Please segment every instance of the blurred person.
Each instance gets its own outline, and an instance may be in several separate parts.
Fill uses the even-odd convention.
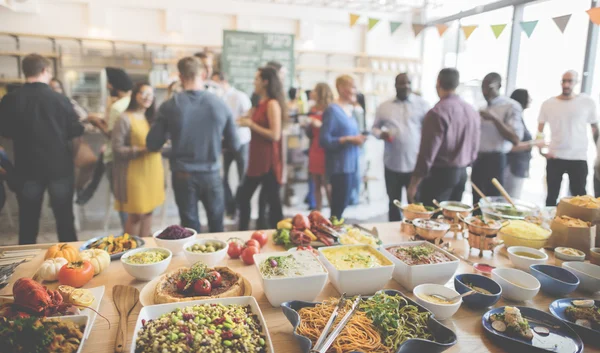
[[[363,167],[364,144],[359,147],[359,160],[357,169],[352,180],[350,201],[349,205],[358,205],[360,202],[360,193],[362,184],[363,172]],[[352,113],[353,118],[356,120],[359,131],[367,133],[366,130],[366,102],[364,94],[357,92],[356,99]]]
[[[167,100],[171,98],[176,94],[182,92],[182,88],[181,83],[179,80],[175,80],[169,84],[167,92]]]
[[[212,52],[208,51],[203,51],[205,52],[199,52],[193,55],[196,57],[200,60],[206,71],[208,79],[212,78],[214,65],[214,55]]]
[[[467,179],[467,166],[471,165],[476,159],[480,141],[481,127],[481,119],[478,113],[466,102],[455,93],[460,83],[460,76],[458,70],[451,68],[444,68],[440,72],[437,79],[436,89],[440,100],[426,115],[423,121],[422,132],[419,153],[416,164],[407,193],[409,203],[418,200],[428,206],[433,206],[433,200],[441,201],[461,201]],[[419,187],[420,192],[417,198]]]
[[[541,107],[538,120],[538,131],[541,138],[546,124],[550,126],[550,136],[549,151],[543,155],[547,158],[547,191],[546,206],[556,206],[564,174],[569,175],[569,187],[572,196],[586,195],[586,182],[588,173],[587,156],[588,143],[587,126],[591,125],[594,141],[598,141],[598,121],[596,104],[592,98],[584,94],[575,94],[574,89],[579,82],[579,74],[574,71],[567,71],[562,77],[561,83],[562,93],[545,101]]]
[[[226,213],[232,218],[235,217],[237,208],[236,197],[232,192],[228,178],[231,165],[235,160],[238,174],[238,190],[243,180],[248,164],[248,156],[249,146],[251,139],[251,130],[247,127],[238,126],[237,130],[240,146],[237,152],[225,149],[223,153],[224,172],[223,181],[225,196]],[[247,94],[231,86],[226,76],[223,73],[217,72],[212,75],[212,81],[220,85],[221,89],[224,94],[221,98],[223,98],[233,114],[233,118],[235,121],[247,115],[252,107],[250,99]]]
[[[402,216],[400,209],[393,204],[395,199],[402,201],[403,189],[409,186],[412,174],[415,167],[419,150],[423,120],[430,107],[424,99],[412,93],[412,80],[408,73],[400,73],[395,79],[396,97],[381,104],[377,109],[372,130],[373,135],[385,142],[384,154],[385,176],[386,188],[389,200],[389,207],[388,216],[390,222],[402,221]]]
[[[285,98],[281,82],[275,68],[265,67],[257,70],[254,84],[256,93],[262,96],[259,105],[253,111],[252,117],[239,119],[238,124],[244,127],[249,127],[252,133],[250,144],[250,155],[248,168],[244,179],[238,193],[238,200],[240,212],[239,230],[248,230],[251,214],[251,199],[259,184],[269,207],[269,228],[276,228],[277,222],[283,219],[283,213],[279,190],[282,183],[283,165],[281,137],[283,128],[283,123],[287,117]]]
[[[183,92],[176,94],[160,106],[156,121],[152,126],[146,140],[147,151],[159,151],[169,136],[172,142],[170,161],[173,188],[182,226],[191,228],[199,232],[201,227],[198,210],[198,201],[202,202],[208,218],[208,227],[210,232],[222,232],[225,207],[223,183],[220,173],[220,160],[222,152],[222,142],[231,151],[239,151],[239,141],[232,113],[223,100],[211,93],[204,90],[204,82],[206,78],[206,69],[197,58],[187,57],[180,60],[177,65]]]
[[[513,147],[518,145],[524,134],[524,126],[522,118],[522,106],[514,100],[500,94],[502,77],[496,73],[490,73],[483,79],[481,87],[483,95],[487,103],[487,107],[480,110],[481,122],[481,133],[478,157],[472,167],[471,180],[486,196],[500,196],[500,192],[492,183],[492,179],[496,178],[500,183],[504,185],[504,175],[507,164],[507,155]],[[473,205],[477,204],[481,198],[478,193],[473,190]]]
[[[60,242],[77,241],[73,211],[74,181],[74,167],[71,140],[83,134],[84,128],[79,122],[79,117],[66,97],[53,91],[48,84],[52,77],[51,61],[37,54],[30,54],[22,60],[22,71],[26,78],[26,83],[21,87],[5,95],[0,103],[0,135],[13,140],[15,155],[15,177],[17,181],[15,188],[19,205],[19,244],[35,244],[39,230],[39,223],[44,194],[47,189],[50,196],[50,203],[55,218],[58,237]]]
[[[328,185],[326,175],[326,171],[325,150],[322,148],[319,140],[320,130],[323,124],[323,113],[333,102],[334,98],[333,93],[328,84],[324,83],[318,83],[310,93],[310,99],[315,102],[309,113],[309,122],[307,132],[311,140],[309,150],[309,159],[308,168],[313,184],[313,192],[315,200],[315,209],[321,211],[323,204],[323,195],[322,190],[325,189],[325,194],[328,200],[329,205],[331,206],[331,196]]]
[[[331,184],[331,215],[341,219],[345,208],[349,205],[355,176],[359,166],[359,147],[364,144],[367,137],[360,133],[356,119],[352,115],[356,101],[356,87],[354,79],[348,75],[342,75],[336,79],[336,88],[340,97],[323,112],[323,122],[320,132],[320,143],[326,154],[326,168]]]
[[[148,152],[146,145],[146,139],[155,115],[155,100],[153,88],[147,83],[137,83],[133,89],[130,103],[125,112],[117,121],[114,127],[112,135],[112,145],[114,156],[113,180],[115,199],[115,209],[128,215],[125,227],[125,232],[131,235],[137,235],[141,237],[151,236],[152,214],[153,210],[165,202],[163,163],[160,152]]]

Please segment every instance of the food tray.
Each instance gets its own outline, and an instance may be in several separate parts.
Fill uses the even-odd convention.
[[[549,309],[552,315],[568,324],[582,339],[586,343],[588,343],[596,346],[600,346],[600,331],[592,329],[576,324],[568,319],[565,314],[565,311],[567,307],[571,306],[573,300],[586,300],[589,298],[564,298],[556,300],[550,304]],[[595,300],[595,305],[600,307],[600,300]]]
[[[400,345],[396,353],[424,352],[431,353],[437,353],[445,351],[457,343],[457,336],[453,331],[443,325],[435,319],[432,313],[428,322],[428,327],[433,333],[436,341],[420,339],[410,339]],[[300,317],[297,311],[305,307],[313,307],[320,303],[313,302],[291,301],[281,304],[283,312],[293,327],[293,333],[299,344],[302,352],[308,353],[312,347],[312,343],[310,339],[297,333],[296,331],[300,323]],[[409,304],[418,307],[419,312],[431,312],[398,291],[394,290],[384,290],[380,292],[390,295],[401,296],[405,298]],[[355,353],[371,353],[369,352],[352,352]]]
[[[98,240],[99,240],[106,237],[107,236],[101,236],[90,239],[83,244],[82,245],[79,250],[81,251],[89,249],[89,246]],[[136,248],[140,248],[144,246],[145,245],[145,241],[141,238],[137,236],[131,236],[132,239],[136,240],[136,241],[138,245]],[[112,261],[113,260],[117,260],[121,258],[124,253],[128,250],[113,254],[110,255]]]

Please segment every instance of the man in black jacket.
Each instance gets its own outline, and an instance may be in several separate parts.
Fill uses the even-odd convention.
[[[19,244],[35,244],[39,229],[39,222],[44,192],[48,190],[52,209],[55,217],[58,236],[61,242],[77,241],[74,224],[73,205],[74,183],[74,170],[71,140],[75,137],[82,135],[84,128],[79,122],[79,118],[68,98],[53,91],[48,85],[52,77],[51,64],[49,60],[37,54],[30,54],[22,60],[22,68],[27,82],[20,88],[6,95],[0,103],[0,134],[14,141],[15,159],[15,175],[19,182],[16,188],[19,206]]]

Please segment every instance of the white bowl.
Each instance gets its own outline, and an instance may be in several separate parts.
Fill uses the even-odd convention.
[[[121,257],[121,261],[126,272],[137,279],[147,281],[152,280],[166,271],[172,259],[172,252],[167,249],[155,247],[156,248],[141,248],[129,250]],[[146,264],[132,264],[125,261],[132,255],[142,252],[146,252],[149,251],[158,251],[169,255],[167,258],[158,262]]]
[[[281,252],[258,254],[254,255],[255,266],[262,281],[263,290],[268,300],[273,307],[279,307],[282,303],[293,300],[306,301],[310,302],[315,300],[327,283],[328,274],[318,258],[310,251],[305,251],[289,252]],[[290,255],[295,257],[302,256],[308,256],[315,260],[323,270],[321,273],[317,273],[291,277],[269,278],[265,278],[260,271],[260,265],[267,259],[274,256],[288,256]]]
[[[578,261],[571,262],[563,262],[562,267],[567,269],[574,273],[580,280],[580,284],[578,288],[583,291],[594,293],[600,291],[600,266]]]
[[[163,248],[170,250],[174,256],[178,255],[182,253],[184,244],[196,238],[197,233],[194,229],[188,228],[184,228],[194,233],[190,236],[185,238],[172,240],[168,239],[161,239],[156,237],[161,234],[165,229],[155,232],[153,235],[153,237],[157,246]]]
[[[507,250],[509,258],[514,266],[518,269],[522,270],[526,272],[530,272],[530,266],[533,265],[546,263],[548,259],[548,256],[545,252],[532,248],[520,246],[510,246]],[[543,257],[539,259],[530,258],[514,254],[517,252],[523,252],[539,256]]]
[[[432,284],[446,284],[454,275],[459,266],[460,261],[455,256],[440,248],[426,241],[418,241],[414,242],[405,242],[386,246],[381,248],[382,253],[395,264],[393,275],[394,280],[400,284],[405,288],[412,291],[416,286],[427,283]],[[424,246],[422,245],[431,247],[443,253],[453,261],[435,264],[415,265],[410,266],[399,259],[386,249],[398,246]]]
[[[157,305],[146,306],[142,308],[138,316],[133,333],[132,343],[129,352],[136,353],[136,343],[138,335],[142,328],[145,322],[158,319],[161,315],[170,313],[178,308],[184,308],[190,306],[206,304],[238,305],[243,306],[249,306],[251,310],[252,314],[256,316],[260,324],[262,331],[266,338],[265,351],[270,353],[275,352],[273,348],[272,341],[268,331],[268,327],[258,304],[255,298],[250,296],[242,297],[218,298],[185,302],[163,304]]]
[[[565,247],[558,247],[554,249],[555,253],[555,257],[560,260],[572,262],[577,261],[583,262],[585,259],[586,254],[577,249],[573,249],[582,254],[578,255],[573,255],[565,254],[561,251],[568,248]]]
[[[224,260],[227,254],[228,248],[228,244],[222,241],[214,239],[197,239],[185,243],[183,247],[183,251],[189,264],[192,265],[196,263],[201,262],[210,268],[213,268]],[[196,244],[203,245],[209,242],[214,243],[220,243],[225,247],[213,253],[199,253],[188,251],[187,249],[192,246]]]
[[[438,304],[427,301],[421,298],[419,295],[427,295],[438,294],[448,298],[454,297],[460,295],[459,293],[452,289],[438,284],[422,284],[414,288],[413,293],[415,296],[416,302],[432,312],[436,319],[443,320],[450,318],[458,311],[462,303],[462,298],[451,304]]]
[[[321,261],[329,273],[329,277],[333,285],[339,293],[345,293],[349,296],[362,295],[370,295],[384,288],[392,276],[394,268],[394,264],[386,258],[383,254],[373,247],[366,245],[342,245],[323,248],[318,248],[321,255]],[[378,253],[382,260],[387,260],[387,264],[379,267],[362,269],[338,270],[324,255],[323,251],[328,251],[343,247],[363,247],[371,249],[374,253]]]
[[[533,276],[521,270],[508,268],[497,268],[492,271],[492,279],[496,281],[502,288],[502,297],[509,300],[518,301],[525,301],[531,299],[537,295],[541,286],[540,282]]]

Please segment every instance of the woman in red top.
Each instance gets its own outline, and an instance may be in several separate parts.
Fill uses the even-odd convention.
[[[309,128],[310,130],[309,134],[312,136],[311,144],[309,150],[309,172],[313,180],[315,188],[315,193],[316,209],[320,211],[322,209],[323,199],[322,188],[325,188],[326,195],[330,205],[331,201],[329,190],[327,187],[325,165],[325,151],[320,145],[319,139],[320,129],[322,125],[322,118],[323,112],[333,101],[333,93],[330,87],[325,83],[318,83],[310,94],[310,99],[316,103],[309,114],[310,122]]]
[[[251,212],[250,201],[259,184],[265,190],[268,200],[270,219],[270,226],[275,229],[277,222],[284,218],[279,193],[283,173],[281,139],[283,122],[286,116],[286,107],[282,84],[274,68],[266,67],[258,69],[254,83],[255,91],[261,98],[259,104],[253,111],[252,117],[239,119],[238,124],[251,128],[252,137],[249,148],[249,159],[247,172],[238,192],[238,199],[240,216],[239,225],[239,230],[248,230]]]

